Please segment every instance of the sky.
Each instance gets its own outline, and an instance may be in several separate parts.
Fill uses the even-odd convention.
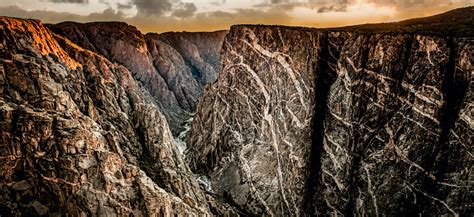
[[[46,23],[56,23],[64,21],[90,22],[95,21],[123,21],[135,26],[143,32],[192,31],[210,31],[227,29],[234,24],[273,24],[315,27],[334,27],[368,23],[373,23],[397,21],[415,17],[428,16],[456,8],[474,5],[474,0],[197,0],[58,0],[0,0],[0,16],[7,16],[39,19]]]

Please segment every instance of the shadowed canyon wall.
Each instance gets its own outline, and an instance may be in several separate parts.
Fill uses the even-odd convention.
[[[217,81],[206,89],[196,114],[188,141],[188,161],[192,170],[209,177],[214,192],[247,211],[249,215],[300,215],[304,214],[327,215],[390,215],[395,213],[407,215],[412,213],[446,215],[459,215],[471,213],[474,196],[472,189],[473,174],[472,159],[473,122],[472,118],[473,38],[400,33],[396,34],[359,34],[342,31],[327,31],[299,28],[242,25],[232,27],[224,42],[221,67]]]
[[[132,72],[136,80],[140,82],[155,99],[155,101],[167,118],[168,122],[173,133],[176,134],[181,130],[181,126],[185,120],[189,118],[189,114],[195,111],[198,100],[202,95],[202,87],[206,84],[214,81],[219,63],[219,54],[222,43],[227,31],[223,31],[199,33],[176,33],[150,34],[144,35],[133,26],[118,22],[101,22],[84,24],[71,22],[65,22],[53,25],[48,25],[53,31],[68,38],[68,39],[82,47],[100,54],[113,61],[122,64]]]

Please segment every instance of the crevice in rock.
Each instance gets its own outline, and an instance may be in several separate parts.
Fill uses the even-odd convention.
[[[456,60],[457,48],[452,37],[448,39],[448,47],[450,48],[449,61],[445,70],[445,77],[443,81],[442,88],[443,96],[446,100],[442,110],[443,114],[440,121],[441,131],[438,148],[432,156],[436,157],[433,162],[432,169],[438,168],[440,170],[435,175],[437,178],[441,176],[447,165],[445,161],[446,157],[442,152],[446,149],[448,149],[449,144],[448,142],[450,131],[454,126],[455,122],[458,118],[462,103],[469,87],[469,80],[465,79],[463,75],[456,75]]]
[[[156,158],[155,160],[151,155],[149,151],[146,147],[144,147],[141,155],[139,161],[140,168],[147,174],[147,176],[151,178],[159,187],[164,189],[169,192],[174,192],[170,189],[166,186],[162,180],[160,172],[162,170],[156,162]]]
[[[184,61],[185,63],[191,70],[192,75],[195,80],[201,85],[205,85],[205,82],[203,80],[203,75],[199,72],[198,68],[189,61],[190,60],[185,59]]]
[[[143,129],[135,129],[140,145],[141,143],[142,151],[141,156],[140,156],[138,161],[140,167],[150,179],[160,187],[168,192],[175,194],[175,192],[167,186],[165,184],[161,175],[162,168],[160,166],[153,157],[148,149],[148,147],[146,144],[145,136],[143,132]]]
[[[359,129],[355,128],[353,132],[351,143],[349,146],[350,148],[350,152],[353,153],[353,157],[351,167],[349,173],[348,184],[348,200],[347,205],[344,211],[346,216],[353,216],[355,210],[356,204],[356,200],[355,195],[357,195],[358,175],[358,170],[361,164],[363,152],[364,152],[365,148],[369,142],[365,144],[359,144],[362,140]],[[368,37],[363,43],[361,60],[361,64],[360,68],[363,70],[367,69],[368,58],[370,50],[369,45],[371,41],[371,37]],[[361,116],[358,114],[354,114],[358,116],[353,115],[352,118],[354,122],[358,121],[360,120],[355,120]],[[367,103],[360,103],[364,105],[367,105]],[[367,139],[368,142],[372,139]],[[361,111],[361,109],[358,110]]]
[[[448,192],[447,192],[440,188],[432,187],[437,185],[437,181],[442,180],[451,165],[449,161],[450,152],[454,152],[453,147],[450,147],[449,140],[450,132],[454,127],[459,115],[462,103],[469,87],[469,80],[463,75],[456,75],[456,57],[458,50],[453,38],[449,37],[447,40],[447,45],[450,50],[448,62],[444,69],[444,77],[441,90],[445,101],[441,111],[440,120],[441,133],[438,142],[433,145],[437,146],[433,148],[427,163],[427,170],[431,172],[435,179],[425,177],[423,180],[423,191],[437,198],[446,198]]]
[[[245,217],[253,217],[257,216],[257,215],[250,213],[243,208],[235,202],[232,198],[232,196],[225,192],[223,196],[213,195],[211,195],[212,197],[225,203],[232,207],[240,216]]]
[[[394,77],[396,80],[396,86],[398,91],[404,91],[404,89],[402,86],[403,80],[405,76],[408,69],[408,66],[411,55],[411,51],[413,47],[415,35],[409,35],[404,45],[405,46],[404,51],[403,57],[404,57],[402,64],[402,68],[401,68],[400,72],[395,74]]]
[[[329,61],[337,61],[337,59],[330,59],[329,50],[329,32],[324,32],[320,45],[321,49],[315,72],[316,76],[315,97],[315,103],[316,105],[312,122],[312,140],[310,158],[308,167],[310,171],[306,183],[306,192],[304,200],[304,212],[308,215],[314,215],[316,209],[315,204],[315,195],[317,191],[317,186],[321,183],[319,183],[321,171],[321,154],[323,150],[324,128],[324,121],[326,116],[327,102],[330,88],[335,80],[334,73],[329,66]]]

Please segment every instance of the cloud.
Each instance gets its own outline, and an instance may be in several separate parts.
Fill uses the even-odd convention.
[[[70,3],[85,4],[89,3],[89,0],[47,0],[47,1],[55,3]]]
[[[472,0],[336,0],[332,1],[316,0],[309,0],[304,4],[299,4],[307,8],[318,8],[317,13],[336,12],[343,12],[347,11],[349,7],[356,5],[364,4],[369,5],[374,5],[378,7],[390,7],[394,8],[403,13],[402,9],[403,10],[416,10],[423,13],[424,9],[429,11],[435,8],[439,8],[456,5],[468,5],[473,3]],[[273,0],[271,1],[284,1],[291,2],[291,0]]]
[[[443,5],[441,4],[452,2],[449,0],[397,0],[399,1],[393,0],[371,0],[368,2],[381,5],[394,6],[400,8],[418,7],[423,6],[430,6]]]
[[[223,5],[227,2],[224,0],[220,1],[212,1],[208,2],[211,4],[209,5],[219,6]]]
[[[134,5],[130,3],[126,4],[118,3],[117,6],[118,9],[121,10],[125,10],[132,9]]]
[[[197,10],[197,8],[194,3],[181,3],[178,9],[176,9],[173,13],[174,16],[181,18],[186,18],[194,15],[194,14]]]
[[[357,1],[357,2],[345,5],[344,4],[338,5],[334,5],[317,8],[297,7],[291,13],[297,23],[305,23],[306,25],[318,27],[332,27],[368,23],[393,21],[397,14],[396,7],[380,5],[363,1]]]
[[[273,4],[284,3],[289,1],[287,0],[271,0],[271,3]]]
[[[119,11],[115,11],[114,9],[110,8],[103,11],[99,13],[92,13],[86,16],[79,15],[66,12],[59,12],[43,10],[31,10],[33,11],[26,10],[17,5],[12,5],[14,6],[0,7],[0,13],[2,16],[6,16],[24,18],[29,18],[38,19],[45,23],[56,23],[66,21],[86,22],[101,21],[115,21],[126,20],[126,15]]]
[[[346,11],[347,7],[348,6],[344,6],[338,7],[333,5],[328,7],[325,6],[321,7],[316,11],[319,13],[332,12],[334,11],[339,12]]]
[[[139,27],[142,32],[156,32],[179,31],[208,31],[228,29],[231,25],[240,23],[251,24],[282,24],[291,25],[291,18],[285,14],[278,11],[264,11],[253,9],[238,9],[234,12],[217,11],[201,13],[195,13],[193,16],[186,19],[179,18],[175,16],[163,16],[158,19],[153,17],[141,16],[136,16],[125,21]]]
[[[153,15],[155,16],[162,15],[167,12],[171,11],[173,7],[173,4],[168,0],[133,0],[133,3],[136,5],[139,15]]]
[[[359,3],[361,2],[368,3],[372,3],[377,5],[384,6],[395,7],[399,9],[416,8],[426,8],[428,9],[436,7],[442,7],[452,5],[465,5],[463,6],[472,5],[474,2],[471,0],[343,0],[341,1],[345,1],[349,4]]]

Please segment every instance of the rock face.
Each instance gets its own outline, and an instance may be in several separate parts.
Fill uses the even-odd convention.
[[[64,36],[82,47],[103,55],[110,60],[121,64],[128,68],[134,76],[150,93],[155,99],[155,103],[159,106],[165,115],[172,131],[175,135],[182,130],[181,126],[185,120],[189,118],[189,114],[195,111],[197,102],[202,94],[202,89],[204,85],[214,80],[219,61],[219,53],[226,31],[203,33],[170,33],[161,35],[153,34],[144,35],[135,28],[125,23],[113,22],[79,23],[65,22],[48,26],[55,32]]]
[[[472,86],[474,73],[473,62],[474,56],[472,27],[467,33],[462,31],[430,33],[404,31],[381,33],[373,32],[361,33],[353,29],[321,30],[287,27],[242,25],[232,27],[224,42],[221,66],[217,81],[205,89],[203,98],[199,104],[188,141],[187,160],[192,170],[207,177],[214,192],[250,215],[333,215],[382,216],[398,214],[443,215],[468,215],[473,212],[474,190],[473,146],[474,134]],[[472,13],[458,20],[472,20],[473,7],[464,9]]]
[[[353,213],[359,215],[387,215],[391,213],[409,214],[414,212],[424,214],[460,214],[469,210],[466,204],[473,195],[466,194],[472,168],[464,163],[458,164],[455,159],[449,160],[449,155],[460,155],[465,157],[461,161],[470,159],[466,155],[472,151],[472,145],[451,144],[448,140],[455,119],[459,113],[459,106],[472,78],[472,69],[460,70],[459,62],[472,63],[472,50],[466,50],[465,39],[449,39],[437,37],[417,35],[381,35],[361,36],[344,33],[330,33],[328,37],[330,46],[328,50],[338,57],[334,64],[330,62],[328,73],[334,77],[329,87],[326,112],[321,135],[320,169],[317,178],[314,199],[316,213],[323,214],[331,213],[336,214]],[[472,138],[472,127],[468,127],[463,136]],[[462,55],[458,52],[464,53],[471,52],[470,57],[465,56],[463,60],[454,57]],[[464,165],[446,170],[446,165]],[[340,47],[336,45],[340,38],[344,39]],[[468,46],[473,46],[471,40]]]
[[[470,216],[474,211],[474,156],[473,66],[474,52],[474,6],[427,18],[388,24],[368,25],[331,29],[241,25],[233,26],[229,32],[142,34],[134,27],[118,22],[80,24],[71,22],[45,26],[40,21],[0,17],[0,216],[20,215],[125,216],[324,216],[328,215],[369,216],[417,215],[424,216]],[[188,149],[183,153],[185,136]]]
[[[217,77],[217,70],[219,69],[220,61],[220,53],[223,41],[228,31],[217,31],[215,32],[195,32],[191,33],[187,32],[175,32],[163,33],[158,35],[154,34],[147,34],[147,38],[153,38],[167,43],[177,50],[185,60],[186,64],[192,71],[194,76],[200,85],[203,85],[214,82]]]
[[[52,33],[38,21],[9,18],[0,18],[0,137],[0,214],[8,216],[13,214],[30,215],[56,214],[121,216],[125,215],[198,216],[229,213],[226,207],[205,193],[182,159],[164,116],[155,104],[155,99],[135,81],[130,71],[124,66],[110,62],[102,56],[77,46],[68,40]]]
[[[315,105],[315,84],[317,79],[316,68],[319,64],[320,46],[322,34],[316,31],[301,31],[282,28],[274,29],[251,27],[233,27],[223,46],[222,66],[217,82],[205,90],[205,94],[200,104],[193,123],[191,136],[188,141],[191,149],[188,154],[191,166],[195,171],[209,175],[215,192],[222,195],[228,194],[232,200],[253,214],[283,214],[300,213],[302,208],[306,177],[309,170],[307,163],[310,155],[312,124]]]

